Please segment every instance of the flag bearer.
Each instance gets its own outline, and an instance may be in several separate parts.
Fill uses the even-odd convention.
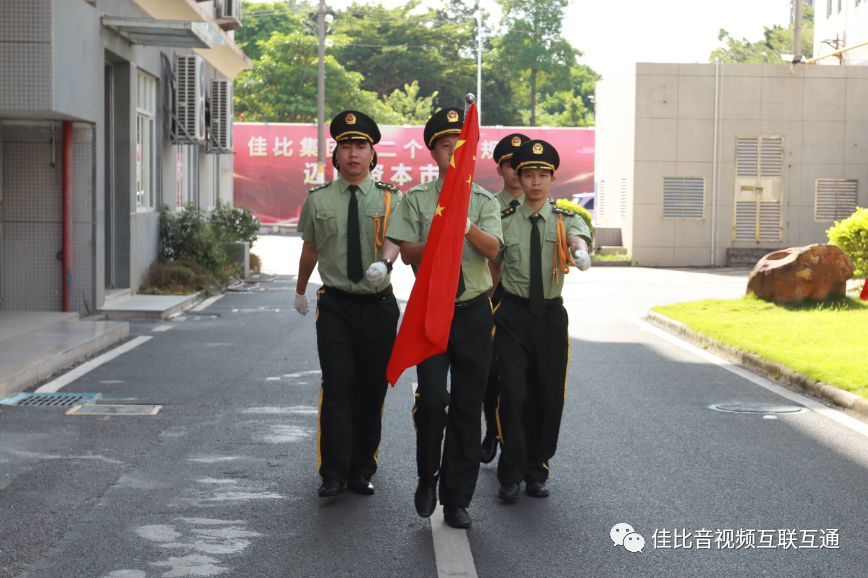
[[[440,500],[447,523],[454,527],[469,527],[471,520],[466,510],[474,492],[480,465],[480,410],[491,359],[493,317],[488,291],[493,285],[487,261],[495,258],[502,243],[498,202],[492,194],[472,183],[458,286],[447,351],[429,358],[417,365],[418,385],[412,414],[417,434],[417,465],[419,480],[414,504],[420,517],[429,517],[436,507],[438,479]],[[424,128],[425,143],[439,169],[439,179],[410,188],[390,221],[388,239],[400,246],[402,260],[416,269],[421,260],[444,180],[463,124],[463,112],[457,108],[447,108],[434,114]],[[451,371],[451,388],[446,382]]]
[[[561,295],[569,265],[574,262],[582,272],[591,266],[587,250],[590,237],[589,228],[578,214],[557,207],[548,201],[549,188],[555,182],[559,159],[557,151],[546,141],[530,140],[519,147],[510,160],[511,167],[518,173],[525,197],[524,203],[502,221],[504,245],[497,259],[504,294],[495,315],[496,329],[494,343],[501,389],[497,414],[502,449],[498,464],[498,476],[501,486],[498,496],[505,501],[515,501],[519,495],[519,486],[524,480],[527,494],[534,497],[548,497],[549,460],[555,454],[566,391],[566,381],[569,358],[568,318]]]
[[[346,483],[357,494],[374,494],[371,479],[377,469],[377,455],[380,442],[382,409],[387,388],[386,369],[396,335],[399,311],[390,282],[393,261],[398,256],[398,247],[386,239],[386,225],[401,196],[397,186],[373,180],[370,174],[375,156],[373,147],[380,139],[380,132],[374,120],[359,111],[348,110],[335,115],[329,130],[337,145],[333,159],[340,172],[339,179],[311,189],[302,207],[298,225],[304,243],[300,260],[295,302],[295,309],[304,316],[309,310],[306,288],[315,265],[324,284],[317,292],[316,324],[318,353],[322,371],[317,440],[318,467],[322,482],[318,492],[320,497],[332,497],[342,492]]]
[[[525,196],[518,175],[510,165],[510,160],[513,154],[522,144],[530,140],[526,135],[515,133],[506,136],[498,142],[493,152],[493,159],[497,165],[497,174],[503,178],[503,188],[495,195],[499,203],[501,211],[501,220],[514,213],[524,200]],[[499,379],[493,356],[483,403],[483,413],[486,424],[486,433],[481,446],[482,455],[481,459],[482,463],[490,463],[496,455],[499,440],[497,428],[496,414],[498,397],[500,393]],[[503,293],[502,285],[498,283],[492,291],[492,302],[496,310]],[[495,263],[491,262],[489,267],[496,267]]]

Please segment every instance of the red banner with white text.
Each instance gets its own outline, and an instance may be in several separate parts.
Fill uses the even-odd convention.
[[[295,223],[308,189],[316,185],[317,155],[317,126],[308,124],[234,123],[234,204],[249,206],[263,223]],[[575,194],[594,193],[594,130],[574,128],[480,127],[479,158],[473,181],[494,194],[502,188],[502,179],[498,176],[492,153],[497,142],[506,135],[519,131],[532,139],[544,139],[558,149],[561,163],[551,193],[552,198],[572,198]],[[393,183],[405,191],[413,186],[438,178],[438,169],[423,143],[423,126],[402,126],[380,125],[382,139],[375,147],[378,157],[377,168],[372,172],[375,179]],[[327,138],[326,182],[339,177],[330,163],[335,142]]]

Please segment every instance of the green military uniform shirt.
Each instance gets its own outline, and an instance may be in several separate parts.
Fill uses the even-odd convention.
[[[444,180],[439,179],[418,185],[408,190],[395,213],[391,216],[387,236],[394,243],[398,244],[402,242],[419,243],[427,240],[442,186]],[[466,290],[458,297],[457,301],[467,301],[487,291],[492,287],[492,280],[486,258],[478,254],[465,237],[462,255],[462,268]],[[473,183],[470,198],[468,216],[481,230],[497,237],[502,245],[501,221],[499,205],[493,194]],[[414,274],[419,265],[413,265]]]
[[[318,253],[318,271],[324,285],[352,293],[367,294],[379,292],[390,284],[390,274],[379,287],[372,287],[365,276],[357,283],[350,281],[347,275],[347,223],[350,198],[349,184],[343,177],[311,190],[302,207],[297,229],[305,242],[315,242]],[[375,260],[375,220],[379,219],[378,238],[382,239],[386,210],[385,200],[386,192],[390,193],[390,211],[394,212],[401,199],[400,191],[394,185],[375,182],[369,175],[357,185],[359,189],[356,194],[360,219],[361,250],[363,270],[367,270]],[[377,246],[376,262],[382,260],[382,246]]]
[[[506,292],[525,298],[530,298],[530,251],[532,224],[530,217],[536,213],[528,204],[524,203],[513,214],[504,218],[502,223],[504,244],[495,262],[503,263],[501,283]],[[560,297],[566,276],[560,269],[556,270],[554,264],[557,235],[558,214],[551,203],[545,201],[539,213],[542,218],[539,222],[540,238],[543,246],[541,261],[544,298],[549,299]],[[590,244],[591,236],[588,226],[578,214],[567,210],[563,217],[563,223],[567,240],[577,235],[582,237]]]
[[[505,189],[501,189],[495,196],[499,202],[501,210],[507,209],[513,200],[517,200],[521,204],[523,204],[525,199],[525,194],[522,192],[519,197],[515,198],[510,195]]]

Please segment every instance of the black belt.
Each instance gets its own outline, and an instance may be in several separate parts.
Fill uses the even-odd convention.
[[[530,307],[530,303],[529,299],[506,292],[503,293],[503,299],[505,299],[517,303],[526,307]],[[564,305],[562,296],[557,298],[549,299],[544,300],[545,307],[550,308]]]
[[[487,292],[483,292],[483,293],[472,299],[462,302],[455,302],[455,311],[466,311],[480,306],[486,303],[490,303],[489,297]]]
[[[330,294],[336,295],[357,301],[370,301],[383,298],[393,293],[393,291],[391,283],[387,288],[377,293],[352,293],[329,286],[323,285],[322,290]]]

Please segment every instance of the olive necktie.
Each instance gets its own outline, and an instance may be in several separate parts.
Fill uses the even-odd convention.
[[[538,226],[538,222],[541,218],[538,213],[530,217],[532,225],[530,244],[530,283],[529,294],[530,310],[533,315],[538,318],[543,317],[545,310],[541,255],[542,251],[540,233]]]
[[[355,283],[360,282],[363,277],[359,217],[358,202],[356,196],[356,191],[360,189],[355,185],[349,185],[350,197],[348,211],[347,234],[347,275],[350,280]]]

